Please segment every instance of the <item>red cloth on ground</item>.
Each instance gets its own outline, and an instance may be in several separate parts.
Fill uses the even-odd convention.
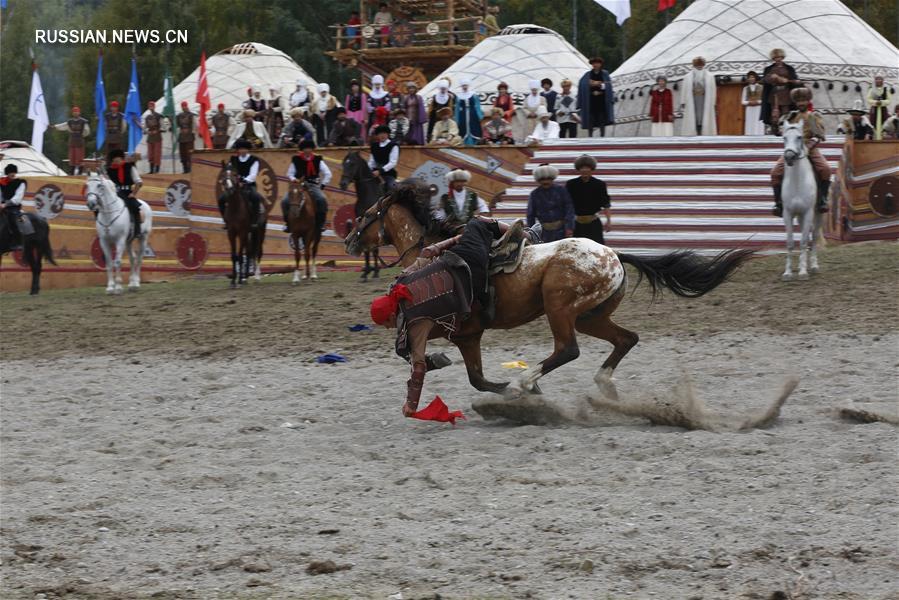
[[[447,407],[438,394],[429,405],[413,414],[412,417],[417,419],[444,422],[449,422],[455,425],[455,420],[460,418],[465,420],[465,417],[460,410],[450,412]]]

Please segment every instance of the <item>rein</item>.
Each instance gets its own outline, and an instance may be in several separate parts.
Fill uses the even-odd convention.
[[[376,222],[379,222],[378,246],[382,246],[389,245],[389,240],[385,226],[384,214],[389,207],[384,208],[384,201],[392,196],[388,195],[380,198],[376,205],[377,211],[374,217],[366,221],[362,226],[357,229],[356,237],[360,237],[366,229]],[[416,244],[408,248],[400,254],[398,258],[390,263],[388,263],[378,255],[377,259],[383,268],[391,268],[397,265],[403,261],[408,253],[414,249],[421,250],[424,246],[425,236],[422,234]]]

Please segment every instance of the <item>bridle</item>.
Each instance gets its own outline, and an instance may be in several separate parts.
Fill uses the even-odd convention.
[[[792,147],[785,148],[784,155],[784,161],[790,166],[798,160],[800,161],[807,158],[807,150],[804,142],[802,139],[802,130],[798,127],[785,128],[783,133],[785,141],[788,141],[785,135],[789,132],[798,132],[798,141],[799,151],[797,154]],[[793,155],[792,160],[788,159],[788,153]]]
[[[111,226],[127,208],[123,201],[118,212],[109,219],[108,222],[104,222],[99,214],[107,215],[109,211],[107,203],[103,201],[100,194],[89,190],[85,195],[86,203],[89,209],[91,204],[97,207],[97,223],[103,227],[107,235]],[[88,179],[88,183],[93,179],[97,181],[99,185],[105,187],[105,185],[102,177],[98,175]]]
[[[386,231],[385,220],[385,216],[391,205],[388,201],[391,197],[391,195],[380,197],[375,206],[377,209],[373,215],[367,211],[363,216],[363,222],[357,223],[355,236],[357,242],[359,241],[366,230],[377,221],[379,226],[378,235],[377,246],[386,246],[392,243]],[[409,252],[415,249],[421,250],[424,246],[424,235],[421,235],[417,243],[411,246],[401,253],[395,261],[388,263],[378,255],[378,260],[383,268],[391,268],[401,263]]]

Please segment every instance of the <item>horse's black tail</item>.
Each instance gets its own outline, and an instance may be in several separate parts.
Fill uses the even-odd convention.
[[[740,249],[727,251],[710,258],[703,257],[692,251],[678,251],[660,256],[642,258],[634,255],[618,253],[619,260],[636,268],[640,274],[637,286],[645,276],[651,286],[654,298],[665,288],[669,289],[677,295],[683,297],[699,297],[712,290],[728,279],[731,274],[753,255],[753,250]]]

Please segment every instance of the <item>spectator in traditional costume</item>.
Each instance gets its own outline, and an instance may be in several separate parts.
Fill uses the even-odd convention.
[[[328,203],[323,191],[332,178],[332,173],[323,157],[314,153],[316,146],[312,139],[302,140],[299,146],[299,151],[292,157],[287,173],[288,180],[293,183],[303,180],[306,184],[306,188],[315,203],[315,225],[319,231],[323,231],[328,209]],[[281,200],[281,208],[284,221],[284,232],[289,231],[288,218],[290,195],[289,190]]]
[[[331,129],[327,143],[328,146],[352,146],[364,144],[361,127],[357,121],[347,118],[345,106],[336,108],[336,119]]]
[[[71,118],[61,123],[54,125],[55,130],[68,132],[69,136],[68,145],[68,158],[70,166],[72,169],[72,175],[80,175],[82,172],[82,168],[85,152],[85,139],[90,135],[91,131],[88,120],[82,117],[79,106],[72,106]]]
[[[603,68],[604,60],[599,57],[595,57],[590,60],[591,70],[584,74],[579,81],[578,93],[581,127],[588,130],[588,136],[592,138],[594,129],[599,129],[601,138],[605,136],[605,127],[614,124],[614,92],[609,72]]]
[[[674,124],[673,95],[671,90],[667,86],[667,78],[663,76],[659,76],[656,80],[656,87],[650,91],[651,136],[656,137],[670,137],[674,135]]]
[[[314,141],[315,130],[311,123],[304,118],[304,108],[297,107],[290,110],[290,121],[283,130],[280,141],[280,147],[285,148],[300,148],[303,141]]]
[[[350,81],[349,91],[345,98],[344,104],[347,118],[356,121],[360,126],[363,131],[363,140],[368,139],[368,126],[369,104],[368,95],[363,91],[358,80],[354,79]]]
[[[368,133],[370,138],[373,134],[375,129],[383,125],[388,125],[390,118],[390,110],[385,106],[378,106],[372,114],[372,124]]]
[[[784,117],[784,121],[792,124],[801,123],[803,128],[803,136],[808,152],[808,157],[811,162],[818,184],[818,196],[817,209],[821,214],[829,211],[826,203],[830,185],[831,173],[830,165],[816,146],[826,139],[823,119],[821,115],[809,109],[813,94],[809,88],[801,87],[792,90],[790,94],[792,103],[797,107]],[[782,216],[781,186],[785,168],[782,152],[771,172],[771,181],[773,186],[775,198],[775,206],[772,213],[776,216]]]
[[[455,109],[455,95],[449,89],[449,81],[446,79],[441,79],[436,83],[437,91],[430,101],[428,112],[428,122],[427,139],[431,140],[433,136],[433,129],[438,119],[438,111],[444,108],[449,108],[451,116]]]
[[[327,140],[332,126],[336,116],[336,110],[338,106],[337,100],[330,93],[330,86],[326,83],[319,83],[317,88],[318,94],[318,98],[313,105],[312,118],[312,122],[316,129],[316,139],[321,140]]]
[[[542,164],[534,170],[534,179],[538,182],[538,187],[531,191],[528,202],[526,223],[529,228],[539,221],[543,229],[542,236],[543,242],[553,242],[569,237],[573,234],[575,222],[575,214],[572,200],[564,186],[555,184],[559,171],[554,167],[547,164]]]
[[[489,215],[489,208],[485,201],[477,195],[476,191],[466,188],[471,179],[471,173],[462,169],[456,169],[446,173],[446,181],[449,187],[448,192],[440,197],[432,213],[432,218],[439,224],[441,232],[448,236],[455,235],[475,216],[480,214]]]
[[[431,144],[458,146],[462,144],[462,139],[459,134],[459,129],[457,123],[452,119],[453,111],[448,107],[443,107],[438,112],[439,120],[435,123],[430,141]]]
[[[508,91],[509,87],[507,83],[503,82],[500,82],[497,87],[497,95],[492,106],[499,108],[503,111],[503,117],[507,123],[511,124],[515,109],[514,101]]]
[[[155,111],[155,102],[151,101],[147,104],[147,109],[142,116],[142,131],[146,137],[147,149],[147,159],[150,166],[150,174],[159,172],[161,163],[162,147],[162,132],[167,130],[165,116]]]
[[[482,138],[481,122],[483,117],[478,93],[470,89],[470,81],[466,78],[460,80],[460,90],[456,95],[455,120],[459,129],[459,133],[465,145],[478,145]]]
[[[516,125],[516,139],[524,141],[533,130],[537,122],[537,111],[539,107],[546,107],[546,100],[540,93],[540,83],[536,80],[530,80],[528,84],[529,86],[529,92],[524,98],[521,105],[518,110],[518,117]]]
[[[552,89],[553,84],[552,80],[548,78],[545,78],[540,81],[542,90],[539,94],[545,98],[547,110],[550,112],[552,120],[555,120],[556,114],[556,103],[559,93]]]
[[[693,67],[685,76],[682,83],[683,88],[681,94],[681,108],[683,115],[681,126],[681,136],[717,136],[716,110],[717,94],[716,80],[713,74],[705,68],[706,62],[702,56],[693,59],[692,63]]]
[[[288,99],[289,108],[305,108],[309,106],[313,99],[312,95],[308,89],[306,80],[300,77],[296,82],[296,88],[290,95]]]
[[[379,34],[379,44],[382,46],[390,46],[389,40],[391,28],[393,21],[393,17],[386,2],[379,3],[379,10],[375,14],[372,21],[373,25]]]
[[[610,200],[605,182],[593,176],[596,166],[596,160],[591,156],[584,154],[574,162],[575,169],[579,172],[579,176],[567,181],[566,189],[572,200],[575,213],[575,223],[573,236],[588,238],[604,245],[603,226],[599,216],[600,212],[604,212],[606,219],[606,230],[609,230],[611,222],[610,207]]]
[[[859,99],[855,101],[853,108],[846,111],[850,116],[842,121],[837,130],[837,134],[844,134],[847,140],[870,140],[874,139],[875,131],[870,122],[862,100]]]
[[[391,78],[385,81],[385,87],[387,91],[387,95],[389,100],[389,105],[391,112],[397,108],[403,106],[403,94],[399,91],[397,82]]]
[[[254,111],[254,120],[265,123],[267,105],[266,101],[261,94],[261,84],[258,83],[253,85],[252,90],[252,94],[248,101],[244,103],[246,108]]]
[[[104,114],[105,126],[105,146],[107,153],[124,148],[124,142],[128,127],[128,124],[124,116],[119,110],[119,103],[113,100],[109,105],[109,110]]]
[[[763,121],[769,125],[773,135],[780,135],[779,125],[782,117],[790,112],[794,107],[790,97],[791,90],[801,85],[798,77],[794,68],[784,62],[786,52],[782,49],[773,49],[769,55],[773,63],[765,68],[762,75],[763,87],[761,117]]]
[[[868,90],[867,97],[867,103],[870,108],[869,119],[875,133],[874,139],[881,140],[883,125],[889,117],[888,107],[892,104],[892,97],[891,90],[885,85],[883,76],[877,75],[874,80],[874,85]]]
[[[525,139],[525,143],[529,145],[539,145],[545,141],[559,138],[560,127],[558,123],[551,120],[551,115],[548,109],[544,105],[537,108],[537,117],[538,121],[530,135]]]
[[[579,116],[577,106],[577,96],[571,91],[572,83],[569,79],[563,79],[561,82],[562,93],[556,99],[556,108],[555,117],[560,127],[559,138],[577,138],[577,125],[579,121]]]
[[[374,123],[374,112],[379,107],[386,107],[388,116],[392,108],[390,95],[384,87],[384,78],[380,74],[376,74],[371,78],[372,88],[368,95],[368,124],[370,128]]]
[[[224,149],[227,147],[229,138],[237,124],[235,120],[230,114],[225,111],[225,105],[222,103],[218,103],[216,112],[206,116],[212,131],[212,140],[214,149]]]
[[[250,149],[260,149],[274,147],[263,124],[255,119],[255,112],[250,109],[243,110],[243,120],[233,130],[227,144],[227,148],[236,148],[236,142],[239,140],[246,140],[250,145]]]
[[[883,132],[884,134],[884,139],[899,140],[899,105],[894,106],[894,113],[884,124]]]
[[[389,139],[390,130],[387,125],[376,128],[374,139],[370,143],[370,157],[367,164],[372,171],[372,175],[376,178],[380,178],[383,182],[383,191],[388,194],[395,186],[397,175],[396,169],[399,159],[400,149],[397,143]]]
[[[763,93],[763,86],[758,83],[758,74],[754,71],[750,71],[746,76],[747,85],[742,89],[742,105],[745,107],[744,112],[744,135],[750,135],[759,136],[765,134],[765,124],[761,117],[761,108]]]
[[[401,145],[413,145],[417,142],[411,139],[410,121],[401,105],[393,111],[392,119],[387,123],[390,130],[389,139]]]
[[[491,110],[491,118],[484,123],[483,130],[484,138],[483,142],[487,145],[507,145],[514,144],[511,125],[504,119],[504,112],[502,108],[494,106]]]
[[[407,94],[404,96],[403,103],[406,115],[409,119],[409,125],[408,144],[413,145],[425,145],[425,136],[424,138],[426,124],[428,123],[428,117],[424,99],[418,92],[418,85],[414,82],[409,80],[406,84]]]
[[[190,111],[188,102],[182,100],[181,105],[182,111],[176,115],[175,122],[177,130],[177,139],[179,146],[179,157],[184,173],[191,173],[191,158],[196,140],[197,126],[197,115]]]
[[[280,88],[273,83],[270,87],[270,96],[267,102],[266,125],[271,141],[280,139],[282,130],[284,126],[284,118],[287,106],[284,97],[282,96]]]

